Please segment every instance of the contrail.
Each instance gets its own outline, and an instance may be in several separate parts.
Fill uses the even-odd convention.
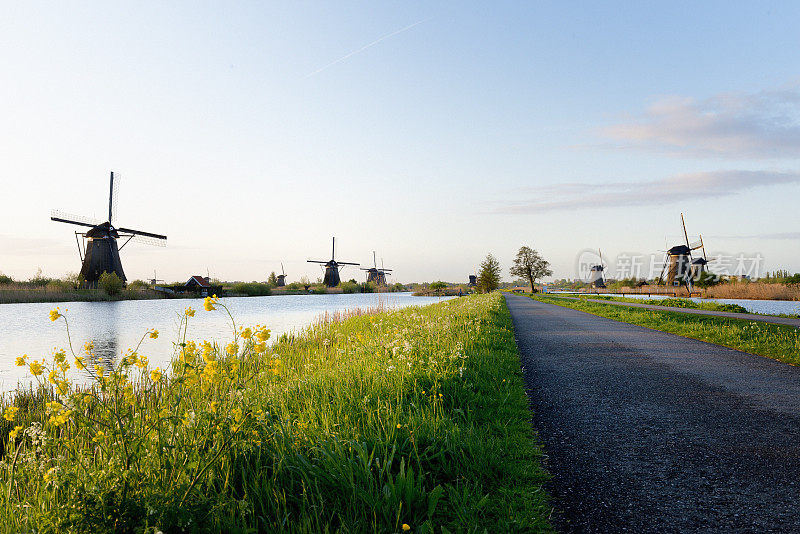
[[[419,21],[381,37],[378,39],[356,50],[347,54],[316,70],[305,76],[303,79],[306,79],[323,71],[334,65],[339,63],[385,40],[410,29],[431,19],[430,18]]]

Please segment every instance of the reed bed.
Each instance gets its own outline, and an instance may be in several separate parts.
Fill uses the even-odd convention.
[[[72,340],[45,360],[21,356],[17,363],[26,366],[42,386],[6,399],[2,423],[6,445],[0,466],[0,528],[6,532],[417,532],[424,533],[549,531],[549,508],[541,486],[545,478],[528,411],[510,316],[500,295],[480,295],[429,306],[382,313],[351,312],[320,321],[302,333],[269,346],[270,330],[261,325],[243,329],[231,318],[231,341],[223,346],[191,340],[193,309],[186,309],[171,369],[151,369],[146,357],[148,338],[159,334],[147,331],[139,346],[121,355],[113,368],[92,367],[92,345],[73,352]],[[94,378],[92,387],[78,389],[70,383],[71,367],[88,368]],[[210,297],[203,304],[208,313],[228,313],[222,304]],[[68,328],[67,318],[53,309],[51,319]]]
[[[38,288],[24,287],[15,287],[11,284],[0,286],[0,304],[9,303],[23,303],[46,302],[52,303],[82,301],[106,301],[129,300],[154,299],[166,298],[164,294],[150,290],[132,290],[126,289],[115,295],[111,296],[100,290],[84,289],[52,289],[45,287]]]
[[[736,299],[773,300],[788,300],[795,301],[800,300],[800,285],[796,284],[787,285],[775,283],[768,283],[751,282],[747,283],[727,283],[711,287],[704,292],[703,296],[713,298]]]

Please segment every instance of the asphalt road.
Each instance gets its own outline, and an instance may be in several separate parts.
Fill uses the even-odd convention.
[[[731,312],[703,310],[699,309],[651,305],[645,304],[596,299],[584,299],[585,301],[597,303],[640,308],[658,311],[665,311],[730,318],[800,327],[800,319],[756,314]],[[559,295],[551,295],[571,300],[584,300],[576,297],[567,297]]]
[[[690,339],[622,323],[519,296],[505,297],[512,316],[535,425],[547,455],[546,465],[553,477],[548,489],[554,500],[556,529],[566,532],[800,532],[800,369],[779,362]]]

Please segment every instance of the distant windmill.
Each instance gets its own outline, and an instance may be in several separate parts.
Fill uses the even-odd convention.
[[[666,258],[659,279],[660,284],[666,271],[666,284],[676,286],[684,285],[691,294],[694,265],[696,264],[698,269],[703,270],[708,262],[705,257],[705,250],[704,257],[693,261],[692,256],[692,251],[703,248],[702,237],[700,242],[690,244],[685,224],[683,213],[681,213],[681,219],[685,240],[685,245],[676,245],[666,251]]]
[[[95,288],[102,272],[115,273],[121,280],[126,281],[120,258],[119,251],[132,239],[164,247],[167,237],[163,235],[114,226],[112,221],[117,204],[118,176],[116,183],[114,173],[110,173],[109,209],[107,222],[101,223],[88,218],[69,215],[53,210],[50,220],[92,228],[85,233],[75,232],[82,264],[80,274],[84,279],[86,287]],[[117,241],[121,237],[128,239],[118,248]],[[85,245],[82,250],[79,235],[83,237]]]
[[[283,287],[287,284],[285,284],[286,275],[284,269],[282,262],[281,265],[282,275],[277,275],[276,280],[276,287]]]
[[[590,278],[589,282],[592,287],[597,288],[606,288],[603,274],[604,268],[601,251],[598,249],[600,260],[600,264],[591,266],[590,271]]]
[[[475,287],[477,284],[477,276],[475,275],[469,275],[469,279],[468,286],[471,287]]]
[[[333,237],[332,255],[331,259],[327,261],[313,260],[306,260],[311,263],[315,263],[324,264],[325,268],[324,283],[327,287],[335,287],[340,283],[339,268],[340,265],[353,265],[357,266],[361,264],[357,263],[345,262],[339,262],[335,260],[335,237]]]
[[[155,269],[154,271],[154,278],[152,279],[150,279],[150,284],[154,286],[159,282],[163,282],[164,280],[157,279],[157,275]]]
[[[383,260],[382,263],[382,268],[377,268],[376,257],[376,253],[377,252],[373,251],[373,255],[374,265],[372,268],[361,268],[361,270],[367,271],[367,283],[372,282],[379,286],[387,286],[386,278],[386,274],[392,270],[383,268]]]

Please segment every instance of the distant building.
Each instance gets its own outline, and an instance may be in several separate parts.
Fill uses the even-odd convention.
[[[209,292],[212,288],[209,278],[196,275],[190,278],[184,285],[184,286],[187,291],[198,292],[202,296],[208,296]]]

